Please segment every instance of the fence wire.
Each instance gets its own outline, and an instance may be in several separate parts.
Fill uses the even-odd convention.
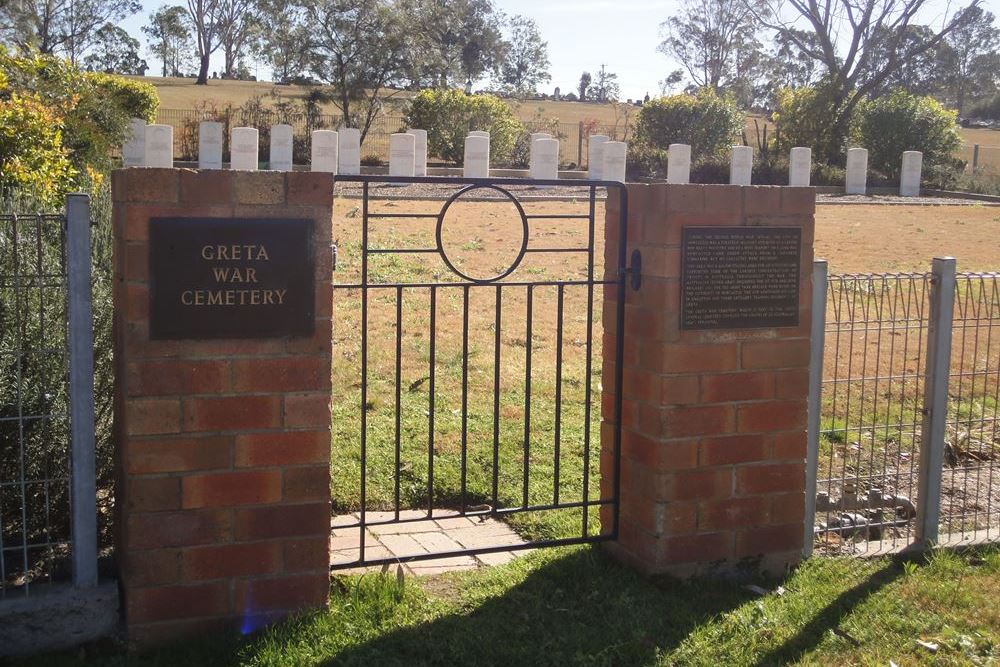
[[[67,289],[65,218],[61,215],[0,215],[0,598],[28,594],[32,585],[69,577],[70,521],[70,499]]]

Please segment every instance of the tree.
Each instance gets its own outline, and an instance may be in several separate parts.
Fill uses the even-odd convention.
[[[507,49],[500,67],[499,80],[505,90],[517,96],[522,96],[535,93],[539,85],[551,79],[549,72],[548,43],[542,40],[536,22],[532,19],[516,14],[508,23],[510,32]]]
[[[269,28],[262,35],[261,53],[264,59],[271,67],[274,80],[280,83],[288,83],[303,76],[309,67],[310,53],[310,36],[302,21],[302,8],[287,4],[280,0],[270,0],[261,3],[261,12]]]
[[[501,17],[489,0],[398,0],[395,10],[401,20],[405,18],[412,23],[407,37],[411,54],[407,69],[407,77],[415,86],[460,87],[478,80],[487,72],[495,68],[504,49],[501,28]]]
[[[67,56],[73,64],[96,41],[98,29],[108,23],[115,23],[139,11],[142,4],[137,0],[14,0],[0,5],[0,35],[24,51],[35,49],[44,54],[58,53]]]
[[[664,38],[658,48],[660,52],[679,61],[697,88],[709,88],[718,93],[736,88],[747,88],[752,85],[751,71],[760,58],[761,46],[757,39],[760,26],[755,13],[764,11],[764,6],[751,4],[754,0],[684,0],[680,12],[660,25]]]
[[[578,85],[579,101],[586,101],[588,89],[591,85],[592,81],[592,75],[588,72],[584,71],[581,75]]]
[[[187,11],[181,6],[163,6],[149,16],[149,24],[140,28],[147,37],[150,51],[162,62],[162,76],[180,76],[192,48],[191,41],[191,34]]]
[[[211,56],[221,46],[220,21],[223,0],[187,0],[187,9],[191,24],[194,30],[196,45],[196,51],[199,62],[199,67],[196,85],[207,85],[209,68]]]
[[[780,32],[800,49],[803,55],[817,62],[831,98],[830,108],[836,111],[829,123],[835,135],[846,141],[851,117],[856,107],[903,67],[908,67],[926,52],[937,47],[947,35],[971,21],[981,0],[971,0],[970,4],[942,17],[939,28],[928,38],[916,43],[909,42],[912,27],[928,0],[786,0],[760,0],[761,6],[750,4],[758,0],[743,0],[764,25]],[[884,60],[876,69],[869,65],[883,53]],[[840,158],[841,146],[836,155],[819,155],[820,160]],[[811,38],[807,40],[800,36],[802,26],[806,26]]]
[[[84,64],[90,68],[107,73],[143,75],[148,67],[145,60],[141,59],[139,55],[140,42],[129,35],[126,31],[108,22],[96,32],[96,42],[92,52],[84,59]]]
[[[604,64],[602,64],[601,69],[598,73],[597,80],[594,84],[594,96],[598,102],[602,102],[617,101],[620,93],[619,86],[617,82],[617,74],[608,72]]]
[[[224,65],[223,74],[224,78],[235,78],[239,61],[247,55],[260,30],[258,0],[218,0],[218,9],[216,17],[220,43],[224,56]]]
[[[977,6],[970,9],[968,21],[959,26],[945,37],[941,57],[941,73],[945,83],[952,95],[959,114],[964,112],[967,94],[973,90],[988,93],[996,88],[995,76],[1000,69],[1000,30],[994,24],[995,18],[993,14]]]
[[[402,83],[404,70],[410,55],[407,46],[408,32],[404,33],[400,16],[386,0],[304,0],[303,16],[312,36],[310,47],[311,69],[319,79],[331,85],[334,89],[335,103],[339,108],[344,126],[360,128],[363,140],[387,98],[395,94],[386,90],[390,85]]]

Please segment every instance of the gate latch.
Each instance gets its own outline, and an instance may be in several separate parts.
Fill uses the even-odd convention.
[[[633,249],[631,255],[630,266],[626,269],[626,273],[630,275],[630,284],[634,292],[640,290],[642,279],[642,259],[640,249]]]

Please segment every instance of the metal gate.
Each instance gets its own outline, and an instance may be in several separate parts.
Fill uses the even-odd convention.
[[[331,569],[610,540],[617,536],[625,279],[626,190],[619,182],[426,177],[338,176],[338,201],[334,234],[340,250],[334,292],[334,436],[333,457],[334,537],[349,535],[354,544]],[[494,518],[511,524],[526,540],[518,545],[492,543],[487,533],[473,543],[403,554],[375,548],[372,535],[389,526],[448,520],[472,524]],[[605,258],[602,206],[604,192],[619,203],[618,241]],[[613,350],[603,351],[601,316],[617,330]],[[616,290],[616,300],[604,303],[605,290]]]

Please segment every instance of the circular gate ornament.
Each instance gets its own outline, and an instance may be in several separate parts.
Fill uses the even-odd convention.
[[[458,191],[447,200],[439,213],[435,233],[438,252],[448,268],[461,278],[479,284],[486,284],[500,280],[514,272],[522,261],[527,250],[529,229],[527,217],[522,206],[512,194],[503,188],[493,185],[471,185]],[[484,278],[479,278],[471,276],[460,270],[448,255],[443,243],[442,233],[446,216],[451,205],[463,197],[477,190],[492,190],[501,194],[514,206],[520,218],[522,233],[517,255],[506,269],[495,276]]]

